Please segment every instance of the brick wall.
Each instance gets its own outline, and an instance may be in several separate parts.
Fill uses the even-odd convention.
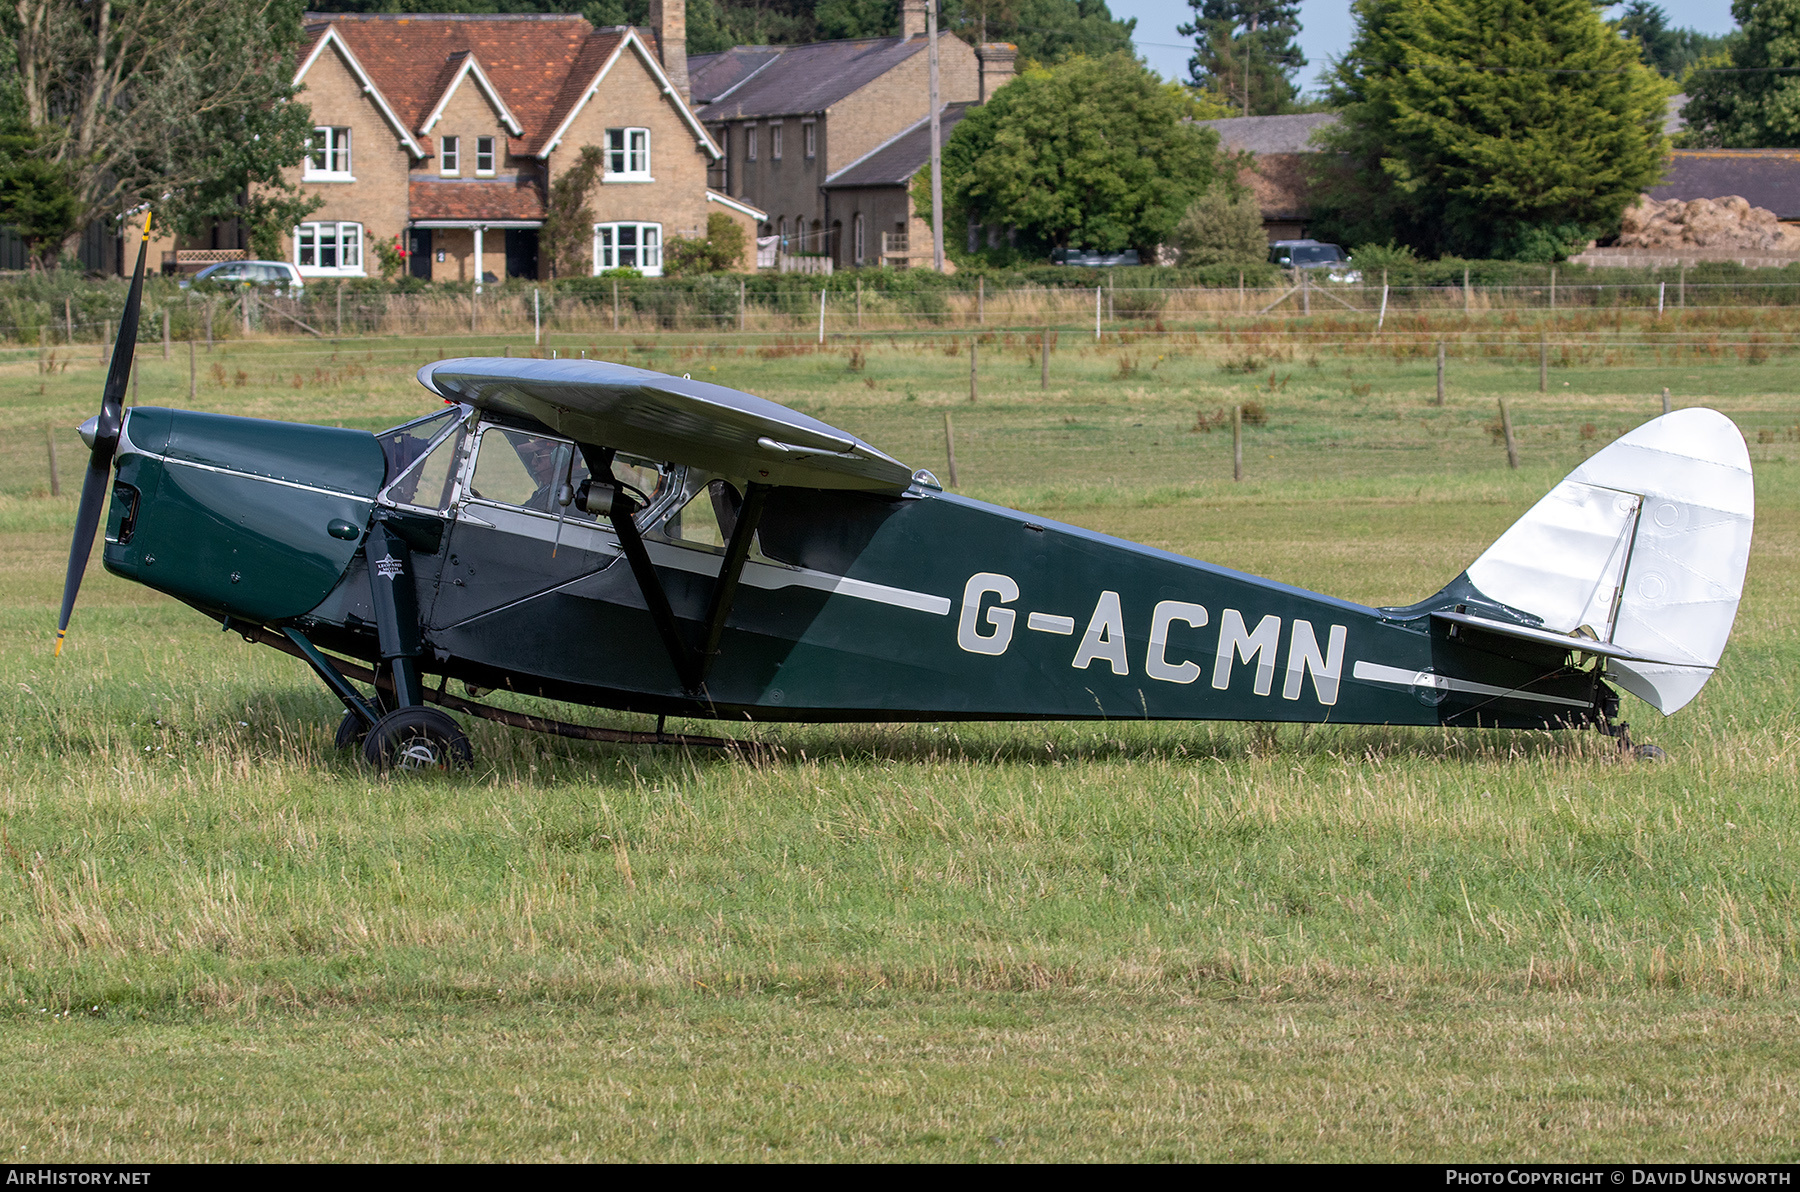
[[[826,173],[836,172],[929,114],[929,74],[928,53],[920,52],[839,102],[830,111],[830,152],[826,159]],[[979,94],[979,70],[974,48],[951,34],[940,37],[940,103],[975,102]]]
[[[531,159],[517,160],[507,157],[508,130],[478,82],[470,74],[464,76],[431,131],[430,148],[440,153],[417,165],[412,176],[422,179],[446,178],[441,172],[441,147],[444,136],[459,137],[459,172],[452,177],[466,179],[506,177],[520,173],[533,174],[539,166]],[[473,281],[476,277],[473,230],[435,229],[433,237],[432,281]],[[496,228],[484,233],[480,272],[504,281],[506,274],[505,235]],[[495,137],[495,173],[487,175],[477,175],[477,137]],[[444,252],[444,262],[434,260],[438,252]]]

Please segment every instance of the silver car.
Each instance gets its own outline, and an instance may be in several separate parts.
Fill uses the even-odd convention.
[[[1363,276],[1351,266],[1351,258],[1338,245],[1310,239],[1274,241],[1269,248],[1269,262],[1285,268],[1324,272],[1330,281],[1348,284],[1359,284]]]
[[[296,267],[288,262],[248,260],[222,262],[208,266],[190,279],[184,279],[179,282],[180,287],[185,289],[196,283],[205,282],[231,287],[244,286],[281,289],[297,292],[303,289],[305,284]]]

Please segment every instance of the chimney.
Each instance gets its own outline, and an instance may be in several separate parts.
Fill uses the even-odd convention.
[[[979,65],[980,82],[979,99],[983,104],[999,88],[1015,77],[1018,52],[1016,45],[1009,43],[983,43],[976,48]]]
[[[658,38],[658,48],[665,73],[685,103],[691,103],[690,83],[687,65],[685,0],[650,0],[648,19]]]
[[[901,36],[907,38],[926,35],[927,30],[927,5],[935,0],[901,0]]]

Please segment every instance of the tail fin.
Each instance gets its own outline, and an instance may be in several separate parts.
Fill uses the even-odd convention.
[[[1469,567],[1466,578],[1484,597],[1541,620],[1541,630],[1592,638],[1607,644],[1607,677],[1667,715],[1692,700],[1715,669],[1732,627],[1742,592],[1753,527],[1754,495],[1748,448],[1732,420],[1711,409],[1691,408],[1661,416],[1610,444],[1570,474]]]

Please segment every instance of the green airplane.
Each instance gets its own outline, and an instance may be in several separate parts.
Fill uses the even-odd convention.
[[[1630,745],[1616,687],[1669,714],[1693,698],[1718,664],[1741,594],[1753,523],[1752,477],[1745,443],[1729,418],[1698,408],[1649,421],[1587,460],[1441,592],[1410,607],[1371,608],[945,492],[934,478],[821,421],[724,386],[598,361],[473,358],[436,361],[418,373],[441,407],[382,434],[122,404],[141,295],[142,251],[100,413],[81,428],[90,451],[56,641],[60,651],[106,495],[104,567],[176,598],[234,631],[302,658],[347,708],[338,739],[380,768],[467,765],[471,746],[449,710],[590,740],[728,742],[549,721],[476,702],[487,689],[657,715],[755,721],[869,721],[1145,719],[1599,729]]]

